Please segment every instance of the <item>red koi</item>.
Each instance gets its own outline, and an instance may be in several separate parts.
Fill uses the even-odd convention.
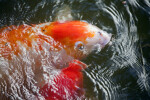
[[[50,80],[50,83],[45,84],[40,90],[40,94],[47,100],[74,100],[78,98],[83,99],[84,97],[83,80],[83,75],[82,70],[86,68],[87,66],[83,63],[79,61],[75,60],[73,61],[75,62],[70,63],[68,67],[61,70],[61,72],[57,75],[55,76],[53,80]]]

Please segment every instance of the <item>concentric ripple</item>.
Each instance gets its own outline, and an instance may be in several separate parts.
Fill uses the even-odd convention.
[[[90,100],[149,100],[150,98],[150,51],[149,53],[150,47],[150,2],[149,0],[35,0],[37,1],[31,0],[27,1],[23,0],[0,0],[0,28],[11,25],[30,24],[35,24],[54,21],[57,14],[59,8],[64,5],[68,5],[71,9],[74,20],[83,20],[93,24],[99,27],[103,30],[107,32],[112,34],[111,44],[106,47],[100,51],[96,51],[91,54],[86,58],[82,61],[89,66],[84,72],[84,86],[86,94],[85,99]],[[8,63],[4,58],[0,58],[0,100],[36,100],[38,95],[42,100],[43,98],[39,93],[39,88],[35,80],[35,76],[39,78],[42,77],[45,79],[51,75],[47,74],[52,70],[53,63],[49,62],[48,53],[45,51],[44,57],[39,55],[43,52],[34,52],[34,50],[30,52],[24,52],[23,56],[19,56],[19,58],[14,57],[13,61]],[[52,55],[54,59],[60,61],[61,64],[63,59],[59,59],[59,55],[60,54],[56,53]],[[32,67],[38,63],[40,67],[38,71],[34,74],[35,67]],[[17,67],[12,67],[14,63]],[[33,59],[35,58],[40,58],[37,60]],[[39,73],[43,73],[43,75],[37,74]],[[21,59],[23,62],[19,63]],[[40,80],[41,82],[44,80]],[[23,48],[20,49],[24,50]],[[30,55],[33,54],[34,56]]]

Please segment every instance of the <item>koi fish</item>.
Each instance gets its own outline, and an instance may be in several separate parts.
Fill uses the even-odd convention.
[[[39,94],[40,92],[41,96],[43,96],[45,100],[74,100],[78,98],[83,99],[84,97],[85,91],[84,93],[83,84],[83,75],[82,70],[83,70],[88,67],[83,63],[79,61],[75,60],[72,62],[71,62],[67,68],[63,68],[59,74],[58,74],[49,81],[50,82],[46,84],[41,88]]]
[[[44,23],[36,25],[26,25],[14,26],[14,25],[0,29],[0,58],[2,58],[10,60],[16,57],[20,56],[20,58],[21,58],[26,55],[23,54],[29,53],[28,56],[33,55],[34,58],[34,54],[31,54],[30,55],[31,51],[35,53],[39,52],[43,53],[43,54],[48,52],[49,57],[52,61],[52,55],[57,52],[57,54],[61,55],[63,56],[59,56],[59,59],[72,59],[65,62],[69,62],[74,59],[80,59],[84,57],[94,50],[97,46],[98,44],[100,48],[102,48],[110,41],[111,37],[111,35],[102,30],[95,26],[82,21],[67,21],[60,23],[62,22],[55,21],[57,22],[52,22]],[[57,63],[53,61],[55,64]]]
[[[17,96],[15,91],[11,87],[15,87],[17,91],[22,91],[20,87],[25,88],[28,95],[32,95],[31,98],[35,94],[29,94],[35,92],[35,91],[29,88],[33,83],[36,87],[40,87],[42,92],[41,93],[46,99],[55,97],[57,98],[61,98],[60,96],[63,94],[67,96],[64,90],[60,91],[54,90],[59,93],[54,93],[53,89],[54,89],[53,85],[48,83],[47,82],[53,75],[52,71],[56,68],[64,68],[58,76],[52,80],[58,88],[63,89],[61,85],[67,88],[70,93],[70,98],[75,98],[74,94],[78,93],[78,89],[82,89],[82,77],[81,68],[76,64],[72,64],[67,67],[68,64],[75,59],[80,59],[85,57],[94,50],[98,47],[102,48],[111,40],[111,35],[95,26],[83,21],[68,21],[62,22],[57,21],[53,22],[49,22],[36,25],[26,25],[26,24],[18,26],[14,26],[14,25],[6,27],[0,29],[0,86],[3,86],[3,84],[7,83],[7,90],[5,90],[5,87],[2,87],[3,93],[7,93],[8,96],[13,95]],[[44,74],[48,74],[48,79],[45,80]],[[55,96],[46,96],[46,93]],[[1,93],[0,98],[4,98],[1,95],[6,95]],[[47,87],[51,88],[46,92],[46,91]],[[41,87],[46,83],[47,83],[43,88]],[[60,80],[62,82],[56,82]],[[24,84],[20,84],[21,81]],[[24,92],[22,94],[26,95]],[[65,85],[68,83],[68,86]],[[57,95],[60,93],[61,95]]]

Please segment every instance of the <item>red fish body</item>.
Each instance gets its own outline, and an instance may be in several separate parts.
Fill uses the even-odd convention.
[[[78,61],[77,61],[70,63],[68,67],[61,70],[62,71],[51,80],[50,81],[50,82],[44,85],[40,90],[41,95],[47,100],[74,100],[78,98],[83,99],[84,97],[83,80],[83,76],[82,71],[85,67],[86,69],[86,65]]]

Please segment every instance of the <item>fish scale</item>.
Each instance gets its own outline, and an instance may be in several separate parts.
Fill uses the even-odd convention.
[[[79,61],[74,61],[77,63],[71,63],[75,59],[79,60],[85,57],[95,49],[97,44],[101,48],[105,46],[110,40],[111,36],[97,27],[86,22],[78,21],[69,21],[61,22],[55,21],[57,22],[51,22],[34,25],[26,25],[26,24],[18,26],[14,26],[14,25],[6,27],[0,29],[0,68],[5,72],[1,72],[2,77],[6,75],[6,72],[10,72],[13,71],[17,72],[21,76],[22,80],[30,80],[30,78],[34,80],[34,85],[38,87],[42,91],[41,95],[46,99],[45,92],[47,95],[47,90],[49,86],[48,80],[52,82],[56,83],[56,87],[61,90],[56,92],[54,94],[51,90],[55,88],[52,85],[52,89],[49,90],[48,94],[48,98],[56,97],[61,98],[61,96],[73,98],[76,98],[77,96],[82,97],[84,93],[83,92],[83,76],[81,70],[83,64]],[[61,73],[57,75],[52,80],[53,73],[51,72],[59,70],[59,68]],[[64,90],[66,86],[68,88],[67,92],[71,95],[66,94]],[[13,77],[14,81],[18,82],[19,78]],[[29,83],[25,81],[24,85],[28,87]],[[7,81],[11,88],[11,81]],[[15,91],[8,87],[8,91]],[[6,79],[0,80],[2,82],[10,79]],[[17,88],[19,92],[21,88],[14,87]],[[23,73],[20,73],[20,69]],[[8,76],[12,76],[9,73]],[[64,88],[60,87],[64,85]],[[13,84],[18,84],[17,82]],[[33,89],[31,88],[30,92]]]

